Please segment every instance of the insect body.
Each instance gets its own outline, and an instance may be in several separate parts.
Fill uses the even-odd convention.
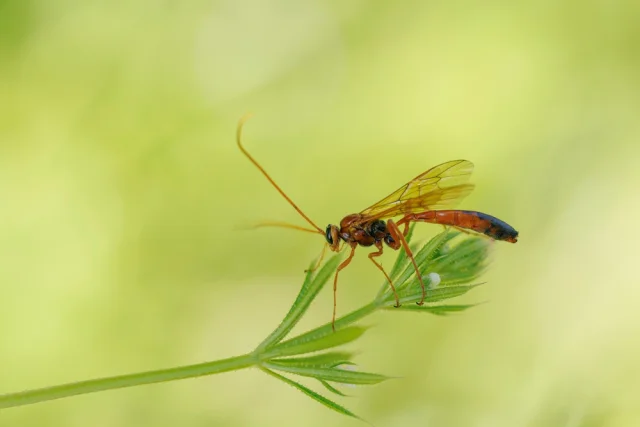
[[[508,224],[493,216],[479,212],[463,210],[439,210],[407,215],[403,220],[407,223],[411,221],[417,222],[419,221],[439,224],[453,226],[458,228],[472,230],[476,232],[481,233],[496,240],[503,240],[513,243],[517,243],[518,232]]]
[[[350,254],[339,266],[334,277],[334,302],[332,323],[335,327],[337,282],[339,273],[350,263],[358,246],[375,247],[377,251],[369,253],[368,257],[385,276],[394,294],[398,307],[399,299],[392,281],[381,265],[374,258],[382,255],[384,244],[395,251],[403,247],[412,263],[422,287],[422,299],[417,304],[422,305],[425,298],[425,286],[411,250],[405,239],[409,224],[413,222],[423,222],[434,223],[483,234],[495,240],[502,240],[513,243],[517,241],[518,233],[513,227],[495,217],[477,211],[455,210],[446,209],[452,207],[473,191],[473,185],[467,183],[474,167],[471,162],[464,160],[450,161],[434,167],[421,174],[391,194],[363,211],[345,216],[338,225],[328,225],[323,232],[280,188],[257,162],[244,148],[241,143],[242,127],[248,117],[246,115],[239,123],[237,133],[237,143],[240,149],[248,158],[265,176],[276,189],[314,229],[283,223],[263,223],[262,226],[278,226],[316,233],[323,235],[330,249],[337,252],[345,245],[350,246]],[[397,217],[402,217],[396,222],[392,219]],[[400,226],[405,227],[400,231]]]

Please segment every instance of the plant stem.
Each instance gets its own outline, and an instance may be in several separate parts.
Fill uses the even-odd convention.
[[[377,301],[373,301],[368,304],[361,307],[336,320],[336,328],[340,328],[351,324],[356,322],[365,317],[373,313],[380,308],[380,307]]]
[[[0,409],[26,405],[78,395],[135,386],[197,377],[257,366],[260,362],[260,355],[258,351],[240,356],[209,362],[172,368],[89,380],[8,394],[0,395]],[[336,329],[345,327],[371,314],[381,308],[381,303],[374,301],[336,320]],[[320,331],[327,335],[332,333],[331,323],[328,323],[295,338],[298,339],[317,334]]]
[[[337,330],[350,325],[373,313],[382,307],[379,302],[373,301],[335,320],[335,329]],[[317,339],[321,336],[329,335],[334,332],[330,321],[324,325],[311,330],[281,343],[282,344],[286,344],[293,340],[301,342]],[[268,352],[266,356],[270,356]]]
[[[77,395],[141,385],[198,377],[251,367],[257,365],[257,358],[252,354],[246,354],[241,356],[233,357],[216,361],[159,370],[102,378],[13,393],[0,395],[0,409],[31,404]]]

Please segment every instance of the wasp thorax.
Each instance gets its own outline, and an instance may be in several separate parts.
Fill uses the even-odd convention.
[[[387,233],[387,228],[385,222],[381,220],[377,220],[373,222],[372,222],[369,228],[370,229],[370,233],[375,236],[381,234],[383,235]]]
[[[360,214],[351,214],[346,216],[341,220],[340,224],[340,228],[343,229],[347,229],[362,222],[363,218],[364,217]]]

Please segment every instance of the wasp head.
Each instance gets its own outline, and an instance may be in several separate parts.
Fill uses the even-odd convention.
[[[329,224],[326,229],[325,236],[327,243],[329,244],[332,251],[337,252],[339,248],[339,230],[337,226]]]

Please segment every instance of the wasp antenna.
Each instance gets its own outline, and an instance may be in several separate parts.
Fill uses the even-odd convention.
[[[323,234],[325,233],[297,206],[275,182],[264,169],[247,151],[242,144],[242,131],[245,123],[252,115],[252,113],[247,113],[239,120],[236,137],[238,147],[243,153],[261,172],[274,187],[305,220],[316,229],[318,233]]]
[[[284,222],[276,221],[262,221],[264,222],[255,223],[244,227],[244,229],[254,229],[266,227],[275,227],[292,229],[305,232],[318,233],[317,230],[288,223]]]

